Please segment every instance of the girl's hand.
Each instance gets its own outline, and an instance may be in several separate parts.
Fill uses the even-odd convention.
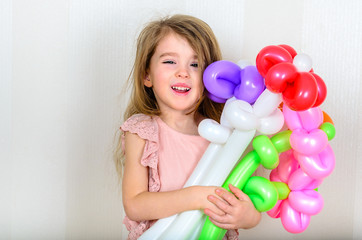
[[[214,186],[192,186],[191,188],[195,189],[194,190],[193,194],[195,202],[196,204],[197,202],[197,209],[204,210],[208,209],[210,211],[217,215],[225,215],[225,212],[212,202],[208,200],[208,197],[211,197],[219,202],[223,202],[225,204],[229,204],[222,199],[222,198],[215,194],[221,190],[221,192],[223,188]]]
[[[225,213],[220,215],[220,211],[215,211],[211,209],[207,208],[204,210],[205,214],[209,216],[210,221],[215,224],[215,225],[224,229],[237,229],[241,228],[246,229],[251,228],[257,225],[261,218],[261,214],[255,208],[249,197],[245,194],[239,189],[230,184],[229,189],[233,192],[231,193],[226,190],[222,188],[216,188],[215,192],[220,198],[216,197],[213,195],[208,195],[208,200]]]

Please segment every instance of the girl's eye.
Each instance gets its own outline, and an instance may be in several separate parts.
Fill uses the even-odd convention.
[[[194,63],[190,65],[193,67],[197,67],[196,68],[198,67],[198,63]]]
[[[177,64],[175,62],[171,60],[166,60],[168,61],[163,61],[163,63],[168,64]]]

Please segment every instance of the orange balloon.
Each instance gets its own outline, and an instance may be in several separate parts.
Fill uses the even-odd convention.
[[[334,122],[333,121],[327,113],[323,111],[323,122],[328,122],[334,125]]]
[[[283,103],[282,101],[278,107],[280,111],[281,110],[282,113],[283,111]]]

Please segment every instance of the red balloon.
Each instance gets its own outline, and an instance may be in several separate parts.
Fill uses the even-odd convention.
[[[321,105],[324,101],[326,97],[327,93],[327,88],[325,83],[322,79],[321,77],[314,73],[311,73],[314,77],[316,81],[317,85],[317,87],[318,95],[315,104],[314,103],[313,107],[317,107]]]
[[[290,108],[295,111],[303,111],[308,109],[312,107],[315,103],[318,95],[318,91],[317,84],[315,79],[312,75],[307,72],[299,72],[297,77],[292,85],[288,86],[283,93],[283,99],[285,103]]]
[[[283,48],[288,51],[291,55],[293,59],[295,59],[293,58],[297,55],[297,51],[296,53],[295,49],[288,45],[282,44],[281,45],[277,45]]]
[[[269,70],[265,78],[265,84],[268,89],[269,90],[273,92],[280,93],[284,91],[288,85],[288,84],[292,83],[297,76],[298,75],[297,68],[291,63],[287,62],[283,62],[273,66]]]
[[[290,53],[285,49],[283,47],[272,45],[273,46],[268,46],[263,48],[258,54],[256,60],[256,65],[259,72],[263,77],[265,77],[270,68],[276,64],[283,62],[292,62],[293,59]]]

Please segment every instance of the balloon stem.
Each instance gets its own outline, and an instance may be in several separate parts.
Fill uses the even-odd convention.
[[[276,182],[272,181],[272,184],[276,187],[278,194],[278,199],[281,200],[287,199],[289,195],[290,191],[290,190],[287,184],[283,182]]]

